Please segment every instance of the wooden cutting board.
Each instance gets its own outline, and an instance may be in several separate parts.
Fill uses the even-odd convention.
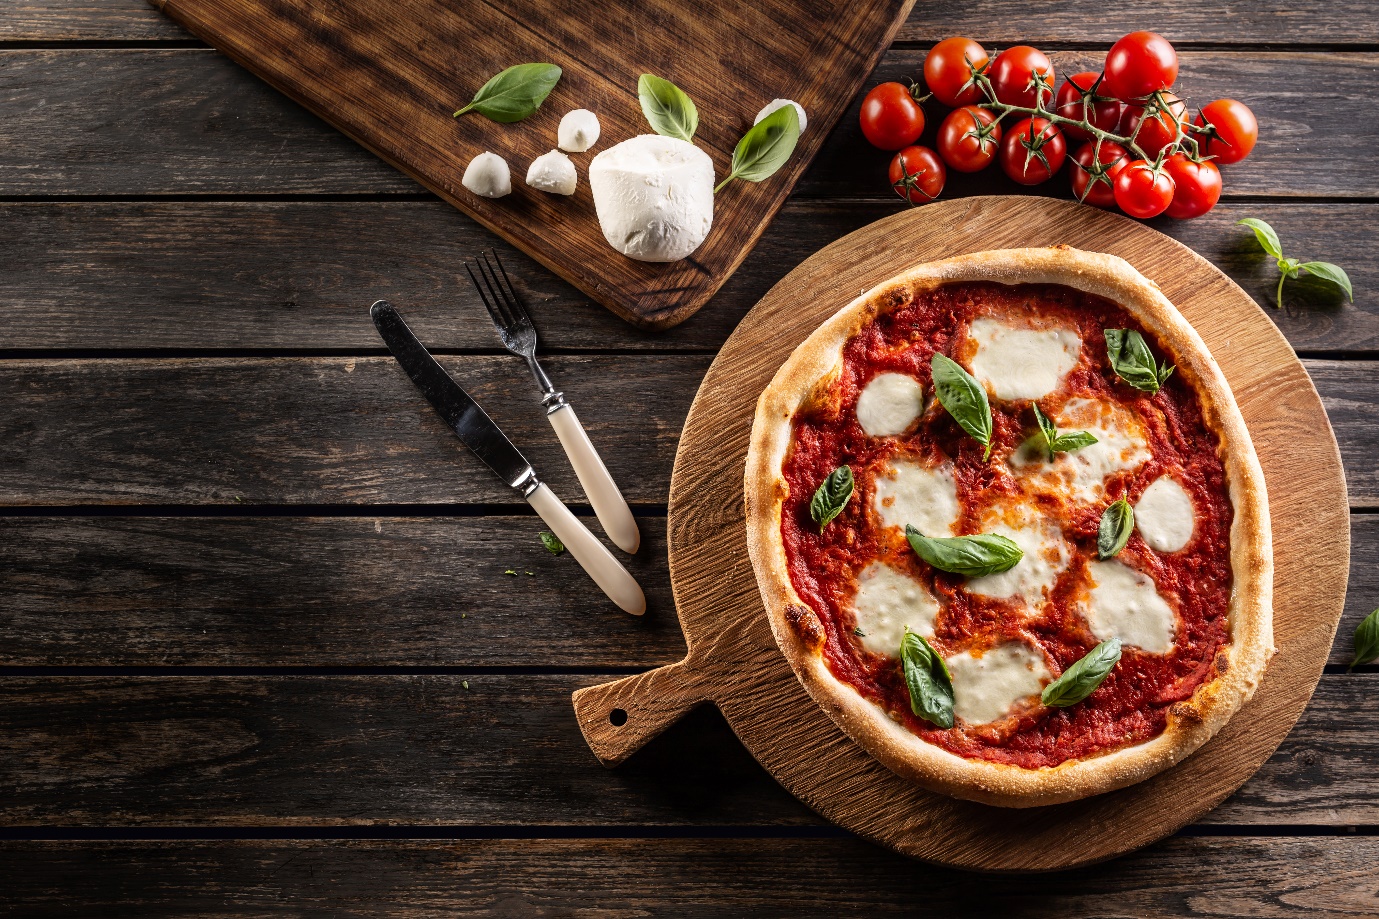
[[[576,713],[586,738],[601,761],[614,766],[696,704],[712,700],[750,751],[788,790],[831,821],[908,855],[963,868],[1026,871],[1066,868],[1110,858],[1166,836],[1216,806],[1256,771],[1288,733],[1317,685],[1341,614],[1348,573],[1349,537],[1347,497],[1339,452],[1319,397],[1285,339],[1255,302],[1209,262],[1170,238],[1132,220],[1066,201],[1021,197],[985,197],[948,201],[898,213],[837,241],[805,261],[775,286],[744,319],[707,372],[684,427],[672,477],[668,541],[673,592],[690,651],[681,663],[574,693]],[[1014,811],[962,801],[923,790],[888,771],[851,741],[806,694],[774,642],[746,551],[743,502],[744,462],[757,397],[792,350],[828,316],[865,290],[915,264],[984,249],[1062,244],[1120,255],[1157,283],[1199,331],[1226,374],[1245,417],[1266,475],[1275,547],[1275,656],[1256,695],[1211,742],[1176,767],[1135,786],[1078,802]]]
[[[882,53],[915,0],[708,3],[699,0],[300,0],[150,0],[153,6],[450,203],[469,214],[623,318],[643,328],[662,329],[678,324],[704,305],[744,259],[819,149],[824,139]],[[696,253],[676,263],[652,264],[630,260],[609,247],[599,228],[586,175],[591,157],[618,142],[650,131],[637,102],[637,80],[644,71],[670,79],[692,96],[701,117],[695,142],[711,155],[718,176],[727,175],[734,146],[762,106],[778,97],[793,98],[806,108],[809,123],[789,164],[760,184],[733,182],[715,197],[714,228]],[[517,124],[499,125],[477,114],[451,117],[489,77],[510,65],[536,60],[558,64],[565,72],[537,114]],[[603,133],[593,151],[571,155],[579,174],[578,191],[568,198],[532,190],[523,182],[530,161],[555,147],[561,115],[578,107],[597,112]],[[471,194],[460,183],[469,159],[486,150],[502,154],[512,170],[514,193],[495,201]],[[457,284],[462,260],[474,253],[455,252]]]

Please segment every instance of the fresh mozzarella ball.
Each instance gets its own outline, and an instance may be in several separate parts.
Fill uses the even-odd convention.
[[[563,195],[571,195],[576,191],[577,177],[575,166],[568,156],[558,150],[552,150],[532,161],[526,176],[526,181],[528,185],[543,191]]]
[[[584,152],[593,146],[598,140],[601,132],[600,123],[595,113],[586,109],[577,109],[569,112],[562,118],[558,128],[558,145],[560,149],[572,152]]]
[[[510,171],[506,161],[500,156],[491,152],[485,152],[473,158],[466,169],[462,181],[463,186],[475,194],[490,198],[498,198],[509,194],[512,189]]]
[[[753,123],[759,123],[766,117],[777,110],[791,104],[796,110],[801,134],[805,130],[807,123],[807,116],[802,106],[792,100],[784,99],[776,99],[760,110]]]
[[[693,144],[674,138],[652,134],[635,137],[597,154],[589,168],[589,178],[599,223],[606,239],[618,251],[634,259],[651,262],[672,262],[691,254],[702,242],[712,226],[714,171],[710,157]]]

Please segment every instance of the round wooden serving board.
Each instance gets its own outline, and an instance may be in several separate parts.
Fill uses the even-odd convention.
[[[1285,339],[1255,302],[1209,262],[1170,238],[1131,220],[1070,202],[1030,197],[980,197],[931,204],[885,218],[822,249],[781,280],[744,318],[708,371],[687,418],[676,458],[670,492],[669,555],[674,597],[690,651],[683,662],[575,693],[575,709],[587,740],[602,763],[616,765],[698,702],[713,701],[753,756],[794,795],[836,824],[911,856],[963,868],[1006,871],[1057,870],[1103,860],[1151,843],[1196,820],[1242,785],[1286,737],[1316,687],[1341,613],[1348,572],[1349,539],[1347,497],[1339,452],[1319,397]],[[743,493],[744,462],[757,398],[791,351],[828,316],[874,285],[918,263],[986,249],[1057,244],[1119,255],[1156,283],[1202,335],[1226,375],[1249,427],[1266,475],[1273,527],[1276,654],[1256,695],[1212,741],[1177,766],[1135,786],[1072,803],[1017,811],[961,801],[925,790],[891,773],[852,742],[806,694],[773,640],[746,550]]]

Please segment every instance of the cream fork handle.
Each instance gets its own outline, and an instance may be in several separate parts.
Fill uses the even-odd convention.
[[[527,495],[528,502],[595,582],[616,605],[626,612],[639,616],[645,612],[646,604],[644,593],[633,577],[622,565],[565,506],[543,482]]]
[[[603,529],[613,543],[629,554],[635,553],[639,547],[640,536],[638,528],[629,507],[578,419],[572,407],[565,403],[548,413],[548,417],[567,455]]]

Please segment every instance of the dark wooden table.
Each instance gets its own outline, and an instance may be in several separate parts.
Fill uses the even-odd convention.
[[[1344,264],[1357,286],[1354,306],[1305,290],[1282,312],[1266,309],[1304,359],[1328,407],[1348,468],[1354,546],[1350,596],[1334,653],[1308,712],[1268,764],[1227,803],[1175,838],[1100,867],[1052,876],[979,878],[908,861],[834,829],[784,792],[742,749],[715,710],[701,709],[615,772],[600,768],[582,742],[568,702],[572,689],[678,659],[684,648],[667,587],[664,514],[676,437],[700,377],[735,323],[774,281],[820,246],[899,207],[881,181],[886,157],[861,144],[852,111],[746,264],[700,316],[660,336],[634,331],[502,245],[542,331],[550,372],[571,396],[640,517],[645,545],[633,565],[653,605],[644,621],[613,611],[567,558],[551,558],[536,540],[540,522],[454,443],[384,355],[364,312],[373,298],[392,298],[566,496],[580,495],[518,363],[499,352],[487,318],[455,269],[492,237],[135,0],[6,0],[0,18],[0,656],[0,914],[19,916],[545,916],[941,914],[1354,916],[1379,914],[1378,669],[1346,674],[1351,629],[1379,600],[1379,273],[1370,254],[1379,217],[1379,16],[1371,2],[1035,4],[919,3],[876,78],[913,75],[933,40],[960,33],[999,47],[1026,40],[1055,51],[1059,71],[1097,59],[1122,32],[1152,26],[1178,43],[1189,98],[1241,97],[1262,115],[1265,134],[1252,160],[1229,170],[1226,199],[1201,221],[1154,224],[1207,255],[1267,306],[1271,271],[1235,220],[1259,215],[1276,225],[1290,254]],[[1005,181],[952,181],[954,195],[1011,189]]]

